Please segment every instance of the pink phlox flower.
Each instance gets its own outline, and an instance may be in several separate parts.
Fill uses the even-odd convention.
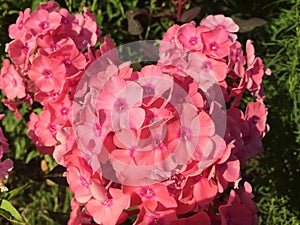
[[[226,225],[233,224],[253,225],[257,225],[258,223],[257,215],[252,212],[251,207],[249,209],[248,205],[244,204],[239,196],[234,190],[231,190],[229,197],[226,204],[224,205],[219,206],[219,210],[221,217],[222,224]]]
[[[121,190],[113,188],[109,188],[109,195],[112,197],[109,197],[98,199],[93,198],[88,201],[85,206],[85,207],[87,211],[93,218],[96,223],[106,225],[115,225],[123,211],[123,210],[128,208],[130,204],[130,196],[126,194],[124,194]]]
[[[35,134],[38,138],[37,144],[49,147],[53,146],[57,144],[57,141],[55,137],[57,132],[58,131],[60,127],[56,124],[53,122],[53,118],[50,111],[46,109],[44,109],[38,117],[38,119],[34,125],[34,132]]]
[[[82,208],[82,204],[78,203],[75,198],[72,198],[71,203],[71,208],[72,210],[70,214],[70,218],[68,221],[68,225],[91,225],[92,223],[92,217],[85,212],[84,211]]]
[[[73,118],[74,129],[78,146],[89,162],[91,162],[92,169],[96,169],[96,163],[100,167],[100,162],[106,161],[108,156],[107,154],[112,151],[115,147],[111,139],[109,139],[107,135],[111,130],[109,126],[110,120],[106,120],[106,114],[104,110],[95,111],[88,107],[86,107],[78,111],[72,111],[75,113],[76,119]]]
[[[82,70],[85,68],[86,64],[86,60],[85,56],[81,53],[79,52],[74,43],[71,44],[73,45],[66,45],[62,47],[61,48],[60,50],[55,52],[56,53],[51,54],[51,58],[54,58],[60,61],[60,63],[65,65],[66,73],[66,77],[70,77],[75,74],[80,70]]]
[[[206,27],[200,26],[196,27],[194,22],[192,22],[182,25],[178,31],[177,36],[178,43],[180,43],[179,46],[181,45],[188,51],[194,51],[196,50],[201,51],[203,48],[203,42],[201,36],[202,33],[207,31],[208,30]]]
[[[218,182],[218,189],[221,193],[225,190],[228,185],[229,182],[233,183],[234,182],[240,179],[240,162],[238,158],[234,155],[232,155],[223,163],[218,163],[216,166],[215,170],[215,175]]]
[[[266,130],[266,123],[268,111],[264,104],[259,102],[249,102],[247,105],[245,114],[245,118],[247,122],[248,122],[250,127],[250,131],[252,132],[254,137],[259,138],[259,137],[263,137]]]
[[[92,168],[88,165],[84,159],[80,158],[79,158],[75,161],[73,161],[73,165],[68,165],[66,174],[65,175],[69,184],[70,189],[74,194],[76,200],[80,203],[87,203],[92,197],[92,196],[96,197],[101,196],[106,196],[106,191],[99,176],[93,174]]]
[[[6,51],[7,51],[10,58],[14,64],[19,66],[23,69],[25,69],[27,68],[29,63],[30,57],[35,49],[36,47],[36,43],[35,38],[29,38],[31,39],[26,39],[23,41],[19,39],[17,39],[13,41],[6,45]]]
[[[199,126],[200,126],[197,108],[189,104],[184,104],[180,112],[179,111],[180,117],[180,126],[174,126],[172,130],[174,129],[174,135],[171,139],[170,145],[174,145],[176,150],[172,153],[172,157],[174,161],[182,165],[184,165],[189,162],[194,154],[196,147],[198,143],[198,139],[200,134]],[[174,123],[171,125],[175,125]]]
[[[112,126],[111,124],[113,130],[116,131],[120,130],[122,128],[128,128],[139,129],[143,123],[145,116],[145,111],[140,107],[142,103],[143,89],[135,82],[126,82],[122,79],[116,76],[112,76],[110,80],[105,86],[104,90],[100,94],[96,104],[102,107],[100,108],[109,110]]]
[[[49,1],[47,2],[43,2],[35,9],[38,10],[43,9],[48,11],[50,14],[50,12],[54,12],[59,10],[59,5],[60,7],[59,3],[58,3],[54,1]]]
[[[169,76],[163,73],[160,67],[152,65],[148,65],[150,66],[143,67],[143,68],[139,73],[139,78],[137,82],[143,89],[143,103],[147,106],[151,105],[157,98],[162,98],[168,101],[170,97],[170,94],[166,95],[167,92],[171,93],[173,88],[173,79]]]
[[[250,209],[254,216],[255,223],[257,223],[256,219],[257,220],[258,219],[256,214],[258,209],[255,202],[253,200],[254,195],[252,192],[252,187],[250,183],[246,182],[244,182],[244,185],[239,187],[236,191],[242,203],[248,207]]]
[[[23,81],[23,79],[20,74],[15,68],[13,65],[10,65],[9,60],[4,60],[0,75],[0,90],[1,88],[9,100],[13,100],[16,98],[22,98],[26,96],[25,87]]]
[[[247,89],[251,92],[259,99],[263,99],[265,97],[260,92],[262,88],[262,78],[265,72],[264,71],[264,65],[261,58],[257,57],[255,57],[254,52],[254,48],[251,41],[249,40],[248,40],[246,45],[247,61],[248,68],[247,68],[245,73],[248,78]]]
[[[15,113],[14,114],[14,115],[17,120],[21,120],[21,115],[17,107],[17,103],[15,103],[15,101],[7,99],[4,99],[3,97],[2,101],[6,107],[8,107],[9,110]]]
[[[66,35],[69,37],[74,37],[78,36],[81,30],[81,26],[78,24],[78,20],[75,16],[70,14],[70,12],[66,9],[62,8],[58,11],[62,18],[61,24],[56,31],[59,34]]]
[[[60,50],[62,47],[67,46],[71,46],[75,45],[74,41],[69,37],[66,37],[62,35],[56,34],[58,35],[45,34],[47,35],[41,35],[36,38],[36,43],[39,48],[38,49],[40,55],[42,55],[47,56]]]
[[[53,157],[57,163],[65,167],[67,167],[67,163],[65,159],[65,155],[71,152],[72,152],[72,148],[74,148],[73,144],[72,144],[74,137],[73,131],[71,127],[65,127],[57,131],[56,138],[58,140],[59,144],[55,146],[55,148],[53,152]]]
[[[168,42],[173,45],[177,44],[175,42],[175,40],[176,36],[180,28],[181,27],[177,24],[175,24],[172,26],[164,33],[162,41],[164,42]]]
[[[228,68],[227,72],[231,72],[233,66],[234,70],[234,71],[237,76],[242,77],[244,74],[244,66],[246,62],[246,60],[243,54],[243,51],[240,42],[233,42],[231,46],[230,47],[230,53],[228,57]]]
[[[236,154],[241,161],[242,164],[244,164],[246,160],[254,156],[262,153],[263,152],[262,137],[264,136],[266,129],[267,131],[266,119],[267,113],[267,109],[263,103],[257,102],[249,102],[247,105],[245,117],[248,126],[247,129],[244,129],[244,135],[243,139],[244,141],[244,146],[242,150],[236,153]]]
[[[225,30],[219,29],[201,33],[203,44],[204,42],[204,54],[205,54],[210,57],[218,59],[221,59],[229,55],[229,48],[232,43],[233,42],[229,39],[228,34]]]
[[[176,220],[177,218],[175,211],[176,210],[171,209],[165,210],[167,209],[159,209],[156,202],[154,202],[150,204],[149,203],[143,207],[136,220],[134,224],[135,225],[170,225],[172,221]]]
[[[210,30],[219,29],[223,29],[227,31],[232,40],[236,40],[238,35],[232,34],[238,32],[239,28],[239,26],[234,22],[232,18],[228,17],[223,16],[225,15],[218,14],[220,15],[210,15],[205,18],[201,20],[200,25],[209,28]]]
[[[25,25],[26,30],[35,36],[40,35],[42,35],[54,30],[60,26],[62,17],[59,13],[55,12],[49,12],[43,8],[32,13],[30,17],[26,20]]]
[[[54,123],[59,124],[62,126],[71,126],[72,110],[72,102],[69,98],[67,94],[66,96],[59,101],[54,103],[49,103],[48,102],[47,107],[51,113],[54,119],[53,120]]]
[[[148,203],[153,204],[153,202],[156,202],[161,204],[166,208],[173,208],[177,207],[177,203],[174,198],[174,197],[169,194],[167,187],[163,184],[158,183],[154,184],[145,186],[127,186],[123,185],[123,192],[131,195],[133,194],[138,195],[140,200],[142,201],[142,205],[147,205]],[[135,199],[136,203],[139,203],[138,199]]]
[[[194,185],[193,194],[196,202],[200,208],[204,208],[211,203],[215,198],[217,194],[218,190],[216,182],[212,179],[211,179],[204,177],[200,177],[198,182]]]
[[[64,64],[63,64],[58,60],[54,58],[49,58],[45,56],[41,55],[34,59],[32,66],[28,72],[28,76],[32,79],[37,88],[44,92],[58,91],[61,90],[65,82],[64,77],[65,79],[66,70]]]
[[[216,83],[225,79],[226,75],[226,70],[227,66],[226,63],[209,58],[204,55],[204,54],[197,52],[198,53],[193,53],[189,54],[189,62],[186,71],[186,73],[192,77],[195,81],[199,83],[199,87],[204,87],[201,89],[205,89],[205,83]]]
[[[25,30],[24,25],[26,21],[30,16],[30,10],[28,7],[24,12],[20,11],[19,13],[19,17],[17,19],[15,24],[11,24],[8,29],[8,33],[10,38],[13,39],[19,39],[23,40],[27,33],[26,28]]]
[[[75,15],[79,25],[81,26],[81,30],[79,34],[75,38],[75,42],[78,49],[82,51],[91,46],[95,46],[95,45],[99,39],[99,37],[101,34],[101,32],[94,17],[86,7],[84,7],[84,15],[78,14]]]

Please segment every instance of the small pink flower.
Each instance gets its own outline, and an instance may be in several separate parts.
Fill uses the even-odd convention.
[[[146,186],[137,187],[129,186],[123,186],[123,189],[124,193],[131,194],[131,195],[134,193],[138,195],[142,201],[143,204],[147,204],[147,202],[153,202],[153,201],[161,203],[164,207],[169,208],[174,208],[178,205],[177,204],[174,198],[170,195],[166,186],[162,184],[157,183],[152,185]]]
[[[188,50],[202,50],[203,48],[203,42],[201,38],[201,33],[206,31],[208,30],[204,27],[198,26],[200,27],[195,27],[195,24],[193,23],[187,23],[189,24],[182,25],[179,30],[178,33],[178,39],[183,46],[185,48]]]
[[[4,92],[8,99],[13,100],[16,98],[22,98],[26,96],[25,87],[21,75],[18,73],[13,65],[10,65],[8,60],[4,60],[2,70],[1,68],[0,81],[0,87]]]
[[[25,28],[34,36],[42,34],[46,34],[47,32],[55,30],[61,24],[61,20],[62,18],[60,14],[56,12],[50,12],[50,13],[44,9],[40,9],[31,14],[31,16],[26,20],[25,24]]]
[[[85,207],[87,211],[93,218],[96,223],[106,225],[115,225],[124,209],[128,208],[130,204],[130,197],[129,195],[125,195],[122,191],[118,189],[110,188],[109,193],[111,196],[111,198],[94,199],[94,198],[90,199],[86,204]]]
[[[57,142],[57,140],[55,138],[55,136],[59,128],[57,125],[58,124],[53,123],[52,119],[51,118],[51,113],[48,111],[50,110],[43,110],[39,116],[38,119],[34,125],[35,130],[34,131],[34,132],[38,138],[38,144],[50,147],[50,146],[54,146]]]
[[[25,36],[27,32],[24,26],[26,21],[30,16],[30,10],[28,7],[24,12],[20,11],[19,13],[19,17],[17,19],[16,24],[14,24],[10,25],[8,30],[9,34],[9,37],[12,39],[20,39],[22,40]]]
[[[226,16],[219,14],[221,15],[210,15],[205,18],[201,20],[200,25],[208,28],[211,30],[219,29],[223,29],[230,33],[227,34],[232,38],[232,40],[236,40],[237,38],[238,37],[234,34],[231,34],[238,32],[239,28],[237,24],[229,17],[224,17]]]
[[[226,71],[227,65],[223,62],[218,61],[211,58],[209,58],[203,54],[199,53],[191,53],[189,56],[189,62],[186,70],[187,74],[191,76],[197,83],[198,81],[201,88],[201,83],[204,83],[205,81],[209,81],[213,83],[224,80],[226,76]]]
[[[229,48],[232,42],[232,41],[229,40],[227,32],[224,30],[218,29],[210,31],[201,33],[203,44],[204,42],[204,53],[209,56],[213,58],[221,59],[229,55]]]
[[[36,58],[35,58],[32,64],[32,66],[28,72],[29,77],[33,80],[34,83],[41,91],[46,92],[57,91],[61,90],[65,81],[65,73],[66,71],[65,67],[59,60],[46,57],[47,56],[40,56]]]

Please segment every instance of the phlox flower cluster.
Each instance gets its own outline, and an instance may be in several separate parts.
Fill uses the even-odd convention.
[[[159,59],[156,64],[148,65],[135,72],[131,67],[131,62],[121,60],[109,37],[100,38],[101,32],[94,18],[86,8],[83,14],[72,15],[54,2],[43,3],[31,14],[29,9],[20,13],[16,23],[9,27],[9,35],[13,40],[6,48],[12,64],[8,59],[4,61],[0,76],[0,87],[7,98],[2,100],[21,120],[17,108],[19,104],[38,102],[43,106],[41,114],[31,113],[28,125],[28,134],[41,153],[52,155],[58,164],[66,168],[65,177],[74,196],[71,202],[72,211],[68,225],[100,224],[105,225],[123,224],[129,217],[137,216],[134,225],[146,225],[150,224],[171,225],[187,224],[222,225],[236,224],[251,225],[258,224],[257,207],[253,200],[252,187],[248,182],[242,180],[241,169],[248,159],[263,152],[261,140],[267,130],[266,120],[267,110],[263,102],[264,98],[262,79],[266,71],[261,59],[256,57],[252,41],[247,41],[245,51],[237,40],[238,26],[229,18],[222,15],[209,16],[201,21],[199,25],[194,22],[172,26],[164,35],[159,47]],[[245,102],[243,98],[245,92],[250,93],[253,98],[252,102]],[[241,106],[241,99],[245,105],[245,111]],[[100,47],[95,46],[100,42]]]

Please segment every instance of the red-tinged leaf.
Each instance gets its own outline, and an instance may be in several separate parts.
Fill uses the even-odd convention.
[[[134,8],[127,10],[125,14],[126,14],[126,18],[129,20],[134,18],[135,16],[142,15],[148,15],[148,11],[145,9]]]
[[[263,25],[267,23],[267,21],[260,18],[252,17],[254,18],[247,19],[243,19],[236,17],[233,18],[233,19],[237,25],[238,25],[240,29],[239,30],[240,33],[245,33],[251,31],[257,27],[263,26]]]
[[[195,7],[186,11],[182,14],[180,19],[179,20],[180,22],[185,23],[189,22],[196,18],[200,12],[201,11],[201,7],[200,6],[196,6],[198,7]]]
[[[133,35],[140,35],[143,31],[144,30],[141,24],[138,20],[131,18],[132,19],[128,19],[128,32]]]
[[[176,14],[174,12],[173,13],[171,9],[164,9],[158,13],[150,15],[155,18],[167,18],[174,19],[176,18]]]

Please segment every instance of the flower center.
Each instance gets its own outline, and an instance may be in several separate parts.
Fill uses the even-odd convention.
[[[206,72],[210,71],[212,67],[211,62],[212,61],[207,60],[203,62],[201,66],[201,70],[205,71]]]
[[[191,129],[187,128],[188,127],[183,127],[181,130],[181,139],[183,139],[185,141],[190,141],[192,136],[192,132]]]
[[[53,77],[53,73],[52,70],[46,69],[44,69],[42,73],[43,76],[47,79],[48,79]]]
[[[198,42],[198,38],[196,37],[191,37],[189,41],[189,43],[193,46],[195,46]]]
[[[47,29],[49,27],[49,23],[46,21],[42,21],[39,25],[39,27],[43,30]]]
[[[120,113],[121,112],[125,111],[128,107],[125,99],[123,98],[118,98],[114,105],[114,109],[118,112]]]
[[[62,107],[60,110],[61,114],[64,116],[69,114],[69,109],[66,107]]]
[[[89,184],[83,176],[79,176],[81,177],[79,178],[82,185],[83,186],[88,189],[90,185]]]
[[[142,196],[148,199],[150,199],[154,197],[155,195],[155,194],[152,188],[150,187],[146,187],[142,188],[140,193],[141,195]]]
[[[57,130],[56,125],[51,123],[49,123],[47,127],[47,128],[50,133],[55,134]]]
[[[213,51],[217,51],[219,48],[219,46],[217,42],[211,42],[209,45],[210,50]]]

